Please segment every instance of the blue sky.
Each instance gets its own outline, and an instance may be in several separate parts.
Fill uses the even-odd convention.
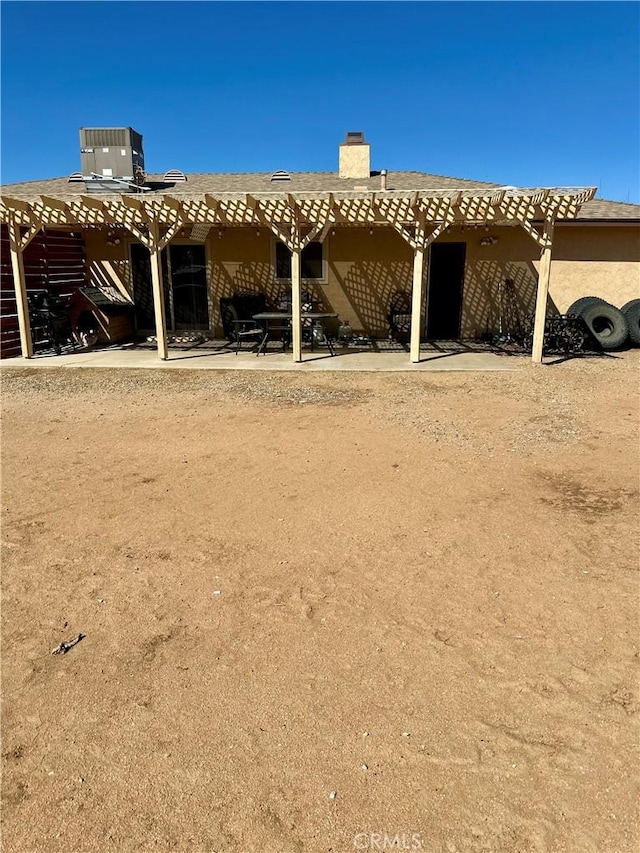
[[[639,169],[640,153],[640,6],[635,3],[561,2],[277,2],[4,2],[2,6],[2,177],[3,183],[65,175],[80,168],[78,129],[82,126],[132,126],[144,135],[146,171],[225,172],[288,170],[329,171],[337,169],[338,145],[348,130],[362,130],[372,145],[372,169],[410,169],[517,185],[597,185],[601,197],[640,203]]]

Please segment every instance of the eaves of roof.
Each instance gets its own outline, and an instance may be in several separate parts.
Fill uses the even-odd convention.
[[[147,176],[147,184],[150,188],[145,197],[166,194],[176,197],[197,195],[207,193],[214,195],[222,193],[298,193],[361,192],[382,191],[380,174],[373,172],[368,179],[341,179],[337,172],[293,172],[289,181],[271,182],[271,173],[214,173],[188,174],[186,182],[173,185],[163,183],[163,175],[151,174]],[[438,175],[415,171],[389,171],[387,175],[387,191],[476,190],[480,192],[498,188],[499,184]],[[67,177],[48,179],[0,186],[0,194],[30,201],[42,195],[53,197],[71,197],[87,194],[84,182],[69,182]],[[594,198],[584,204],[574,222],[621,222],[631,223],[640,221],[640,205]]]

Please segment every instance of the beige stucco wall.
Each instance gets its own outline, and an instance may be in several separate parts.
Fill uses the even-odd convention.
[[[599,296],[619,308],[630,299],[640,298],[640,226],[560,226],[555,229],[550,288],[550,294],[560,311],[564,312],[575,299],[588,295]]]
[[[386,317],[391,296],[395,290],[412,290],[412,250],[393,229],[344,228],[331,229],[326,238],[326,279],[306,285],[324,309],[338,313],[341,320],[348,320],[355,330],[385,338],[388,331]],[[467,245],[461,328],[462,337],[475,338],[499,328],[501,316],[506,327],[516,314],[521,318],[534,311],[539,253],[538,245],[519,227],[451,228],[438,242],[462,242]],[[598,295],[618,306],[640,295],[640,229],[634,226],[571,226],[557,226],[554,241],[550,295],[552,309],[563,313],[575,299],[585,295]],[[241,289],[264,291],[273,302],[288,283],[275,280],[274,239],[267,228],[212,228],[206,241],[211,329],[221,334],[219,299]],[[106,244],[106,234],[88,230],[85,234],[89,279],[95,281],[115,271],[131,292],[127,238],[118,247]],[[480,246],[486,236],[497,238],[492,246]],[[503,286],[506,278],[513,282],[513,288]]]

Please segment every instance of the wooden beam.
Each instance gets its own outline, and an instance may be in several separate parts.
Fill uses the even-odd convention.
[[[32,209],[31,205],[23,200],[4,195],[2,198],[3,205],[8,209],[13,211],[18,210],[21,212],[29,214]]]
[[[292,306],[292,338],[293,362],[302,362],[301,319],[301,248],[292,249],[291,270]]]
[[[182,203],[177,199],[171,196],[167,195],[162,195],[162,201],[165,206],[171,210],[178,213],[182,217],[184,212]]]
[[[142,230],[136,225],[130,222],[126,222],[122,224],[123,229],[130,231],[137,240],[150,250],[153,244],[153,241],[148,232]]]
[[[279,223],[271,222],[265,219],[263,224],[270,229],[277,238],[286,245],[289,250],[293,252],[295,248],[300,248],[299,244],[300,242],[295,229],[291,225],[288,232],[281,227]]]
[[[8,212],[7,222],[14,221],[17,226],[27,227],[28,231],[20,236],[19,246],[21,252],[25,249],[44,225],[44,224],[37,216],[32,206],[22,200],[5,197],[2,198],[3,206]],[[19,211],[23,216],[17,217],[14,211]],[[24,218],[28,219],[28,223],[23,222]]]
[[[522,220],[518,222],[527,233],[536,243],[540,248],[544,248],[545,240],[544,235],[540,233],[530,221],[526,220]]]
[[[411,325],[410,338],[410,361],[417,364],[420,360],[420,337],[421,331],[422,309],[424,298],[424,284],[425,252],[425,248],[417,247],[414,252],[413,272]]]
[[[170,241],[182,227],[183,223],[181,222],[176,222],[170,226],[163,238],[159,240],[158,246],[159,250],[163,250]]]
[[[205,200],[207,207],[213,214],[214,222],[218,223],[218,222],[225,226],[228,226],[233,224],[226,211],[222,207],[220,200],[207,193],[205,195]]]
[[[47,207],[51,209],[57,210],[67,215],[69,212],[69,208],[67,204],[61,200],[43,195],[39,196],[41,197],[43,207]]]
[[[95,209],[100,211],[105,212],[105,206],[103,201],[96,197],[82,194],[80,197],[80,199],[85,206],[89,208]]]
[[[16,299],[22,357],[30,359],[33,355],[33,345],[31,332],[24,266],[21,244],[20,227],[12,217],[8,222],[11,261]]]
[[[323,242],[331,223],[319,223],[313,227],[309,233],[305,237],[301,239],[300,244],[301,249],[305,248],[309,243],[314,241],[320,236],[319,242]]]
[[[328,222],[323,226],[321,231],[318,237],[318,242],[323,243],[325,240],[334,223],[332,222]]]
[[[38,233],[43,226],[39,223],[34,223],[31,227],[25,234],[21,236],[20,243],[20,251],[23,252],[29,244]]]
[[[543,236],[544,244],[541,255],[539,271],[535,313],[532,354],[532,362],[542,364],[545,326],[550,277],[554,224],[554,220],[545,220]]]
[[[410,233],[406,229],[403,225],[393,220],[387,220],[389,223],[411,247],[414,251],[418,248],[418,243]]]
[[[438,224],[429,235],[425,235],[424,240],[422,245],[424,249],[428,248],[440,235],[449,228],[450,222],[446,221]]]
[[[398,232],[404,241],[408,243],[414,251],[417,247],[418,243],[412,234],[406,229],[404,225],[391,215],[388,215],[388,199],[384,199],[385,203],[384,206],[375,198],[372,203],[372,208],[374,212],[374,216],[378,216]]]
[[[277,238],[286,245],[291,252],[300,247],[300,241],[298,229],[293,226],[288,226],[289,232],[282,228],[280,224],[273,221],[267,216],[259,201],[249,194],[246,194],[246,200],[247,208],[251,210],[256,221],[260,224],[270,229]]]
[[[148,247],[150,252],[153,298],[158,358],[162,360],[168,360],[167,332],[166,325],[164,295],[162,275],[161,252],[159,245],[159,228],[158,223],[154,221],[150,226],[149,243]]]
[[[129,209],[134,210],[142,214],[147,218],[147,212],[145,207],[143,203],[139,200],[135,198],[122,194],[119,200],[123,206]]]

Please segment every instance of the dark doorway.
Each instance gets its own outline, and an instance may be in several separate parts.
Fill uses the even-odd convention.
[[[209,328],[209,318],[207,292],[206,257],[204,245],[178,245],[169,246],[172,290],[173,330],[205,330]]]
[[[190,330],[207,330],[209,326],[209,317],[207,291],[206,258],[204,245],[186,245],[176,244],[162,251],[161,257],[165,307],[165,320],[169,331]],[[149,250],[141,244],[131,244],[131,259],[134,299],[136,310],[136,328],[140,331],[156,331]]]
[[[155,319],[151,272],[150,252],[143,244],[133,243],[130,248],[131,254],[131,266],[135,309],[136,327],[137,331],[155,332]],[[169,295],[167,271],[166,252],[162,252],[161,256],[165,303],[165,321],[170,327]]]
[[[431,245],[429,263],[427,299],[427,323],[426,336],[427,340],[443,340],[458,339],[460,335],[466,244],[461,242],[435,243]]]

